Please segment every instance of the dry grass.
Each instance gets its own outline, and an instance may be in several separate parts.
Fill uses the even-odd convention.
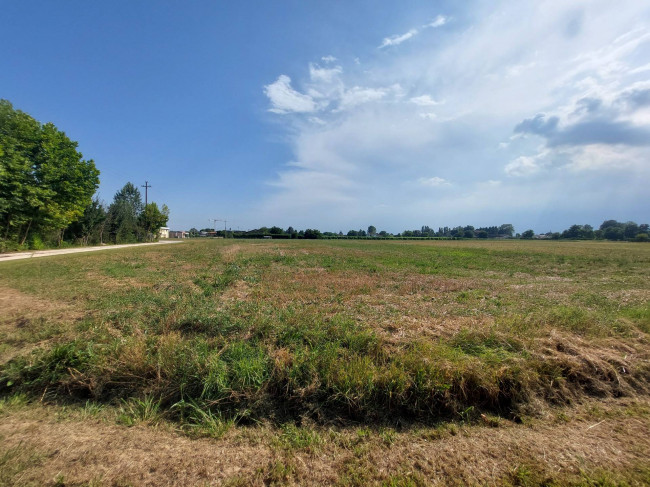
[[[96,419],[80,421],[77,413],[57,422],[51,419],[52,412],[32,407],[3,417],[0,428],[3,450],[23,453],[7,462],[21,462],[7,485],[46,485],[58,477],[68,485],[264,485],[380,485],[396,479],[416,481],[423,485],[539,485],[544,482],[567,485],[586,479],[615,478],[625,472],[640,485],[649,473],[643,470],[650,452],[650,402],[611,400],[556,411],[555,415],[524,425],[504,421],[474,425],[456,424],[428,427],[409,427],[398,430],[365,427],[275,428],[265,425],[233,430],[220,440],[190,439],[165,427],[121,427]]]
[[[70,303],[42,298],[27,294],[8,287],[0,286],[0,351],[0,363],[4,363],[19,355],[24,355],[37,348],[47,347],[54,338],[70,331],[74,323],[83,318],[84,313]]]

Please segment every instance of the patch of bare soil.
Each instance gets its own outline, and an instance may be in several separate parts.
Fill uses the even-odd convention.
[[[238,479],[237,485],[263,485],[274,479],[290,485],[330,485],[337,483],[373,484],[395,475],[416,474],[430,485],[492,485],[510,477],[518,468],[527,467],[555,479],[601,470],[619,472],[645,465],[650,455],[650,417],[646,414],[627,414],[631,411],[648,410],[649,401],[611,401],[601,404],[602,417],[568,410],[572,418],[561,422],[551,418],[527,426],[505,422],[498,428],[476,426],[458,428],[437,436],[437,429],[408,430],[396,434],[392,442],[383,442],[377,434],[360,441],[356,430],[334,432],[338,440],[327,440],[319,449],[286,451],[268,446],[256,435],[228,435],[222,440],[190,439],[166,430],[141,427],[129,428],[97,422],[57,422],[47,419],[38,420],[19,413],[4,417],[0,425],[0,438],[4,448],[21,447],[34,449],[42,454],[41,459],[20,473],[20,484],[46,484],[60,474],[67,484],[99,482],[103,485],[218,485]],[[339,441],[348,436],[350,441]]]
[[[231,286],[224,291],[221,297],[223,301],[242,301],[247,300],[251,293],[251,289],[250,285],[243,281],[237,281]]]
[[[72,307],[65,303],[39,298],[35,296],[29,295],[8,287],[0,286],[0,309],[2,309],[2,314],[1,319],[3,323],[18,315],[22,315],[27,312],[37,314],[41,314],[56,311],[69,311]]]

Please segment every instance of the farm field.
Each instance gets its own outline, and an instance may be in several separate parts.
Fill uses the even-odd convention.
[[[538,241],[462,241],[192,240],[179,245],[145,247],[0,263],[0,485],[648,485],[650,477],[650,244]]]

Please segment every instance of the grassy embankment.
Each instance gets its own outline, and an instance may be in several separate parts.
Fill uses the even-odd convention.
[[[355,422],[387,428],[438,424],[442,421],[498,423],[542,415],[548,408],[590,398],[647,397],[650,375],[648,337],[650,333],[649,281],[650,246],[635,244],[548,242],[418,242],[296,241],[267,242],[198,241],[175,246],[3,263],[1,284],[13,303],[28,298],[30,311],[19,311],[3,318],[0,351],[0,392],[8,402],[18,397],[55,403],[114,407],[121,423],[167,421],[192,434],[219,437],[234,424],[244,425],[262,421],[277,425],[328,425]],[[296,429],[309,445],[316,429]]]

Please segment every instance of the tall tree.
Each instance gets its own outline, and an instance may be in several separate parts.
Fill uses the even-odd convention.
[[[113,203],[109,206],[109,226],[111,238],[117,243],[133,242],[142,239],[144,233],[139,224],[139,218],[143,209],[143,205],[140,192],[132,183],[128,182],[123,188],[114,195]]]
[[[514,228],[512,224],[503,224],[499,227],[498,231],[498,235],[507,236],[512,237],[514,233]]]
[[[2,238],[17,240],[23,243],[30,233],[56,231],[60,240],[64,228],[81,216],[88,205],[99,183],[99,173],[92,160],[84,160],[83,155],[76,150],[78,145],[50,123],[43,125],[24,112],[17,110],[6,100],[0,100],[0,221]]]

